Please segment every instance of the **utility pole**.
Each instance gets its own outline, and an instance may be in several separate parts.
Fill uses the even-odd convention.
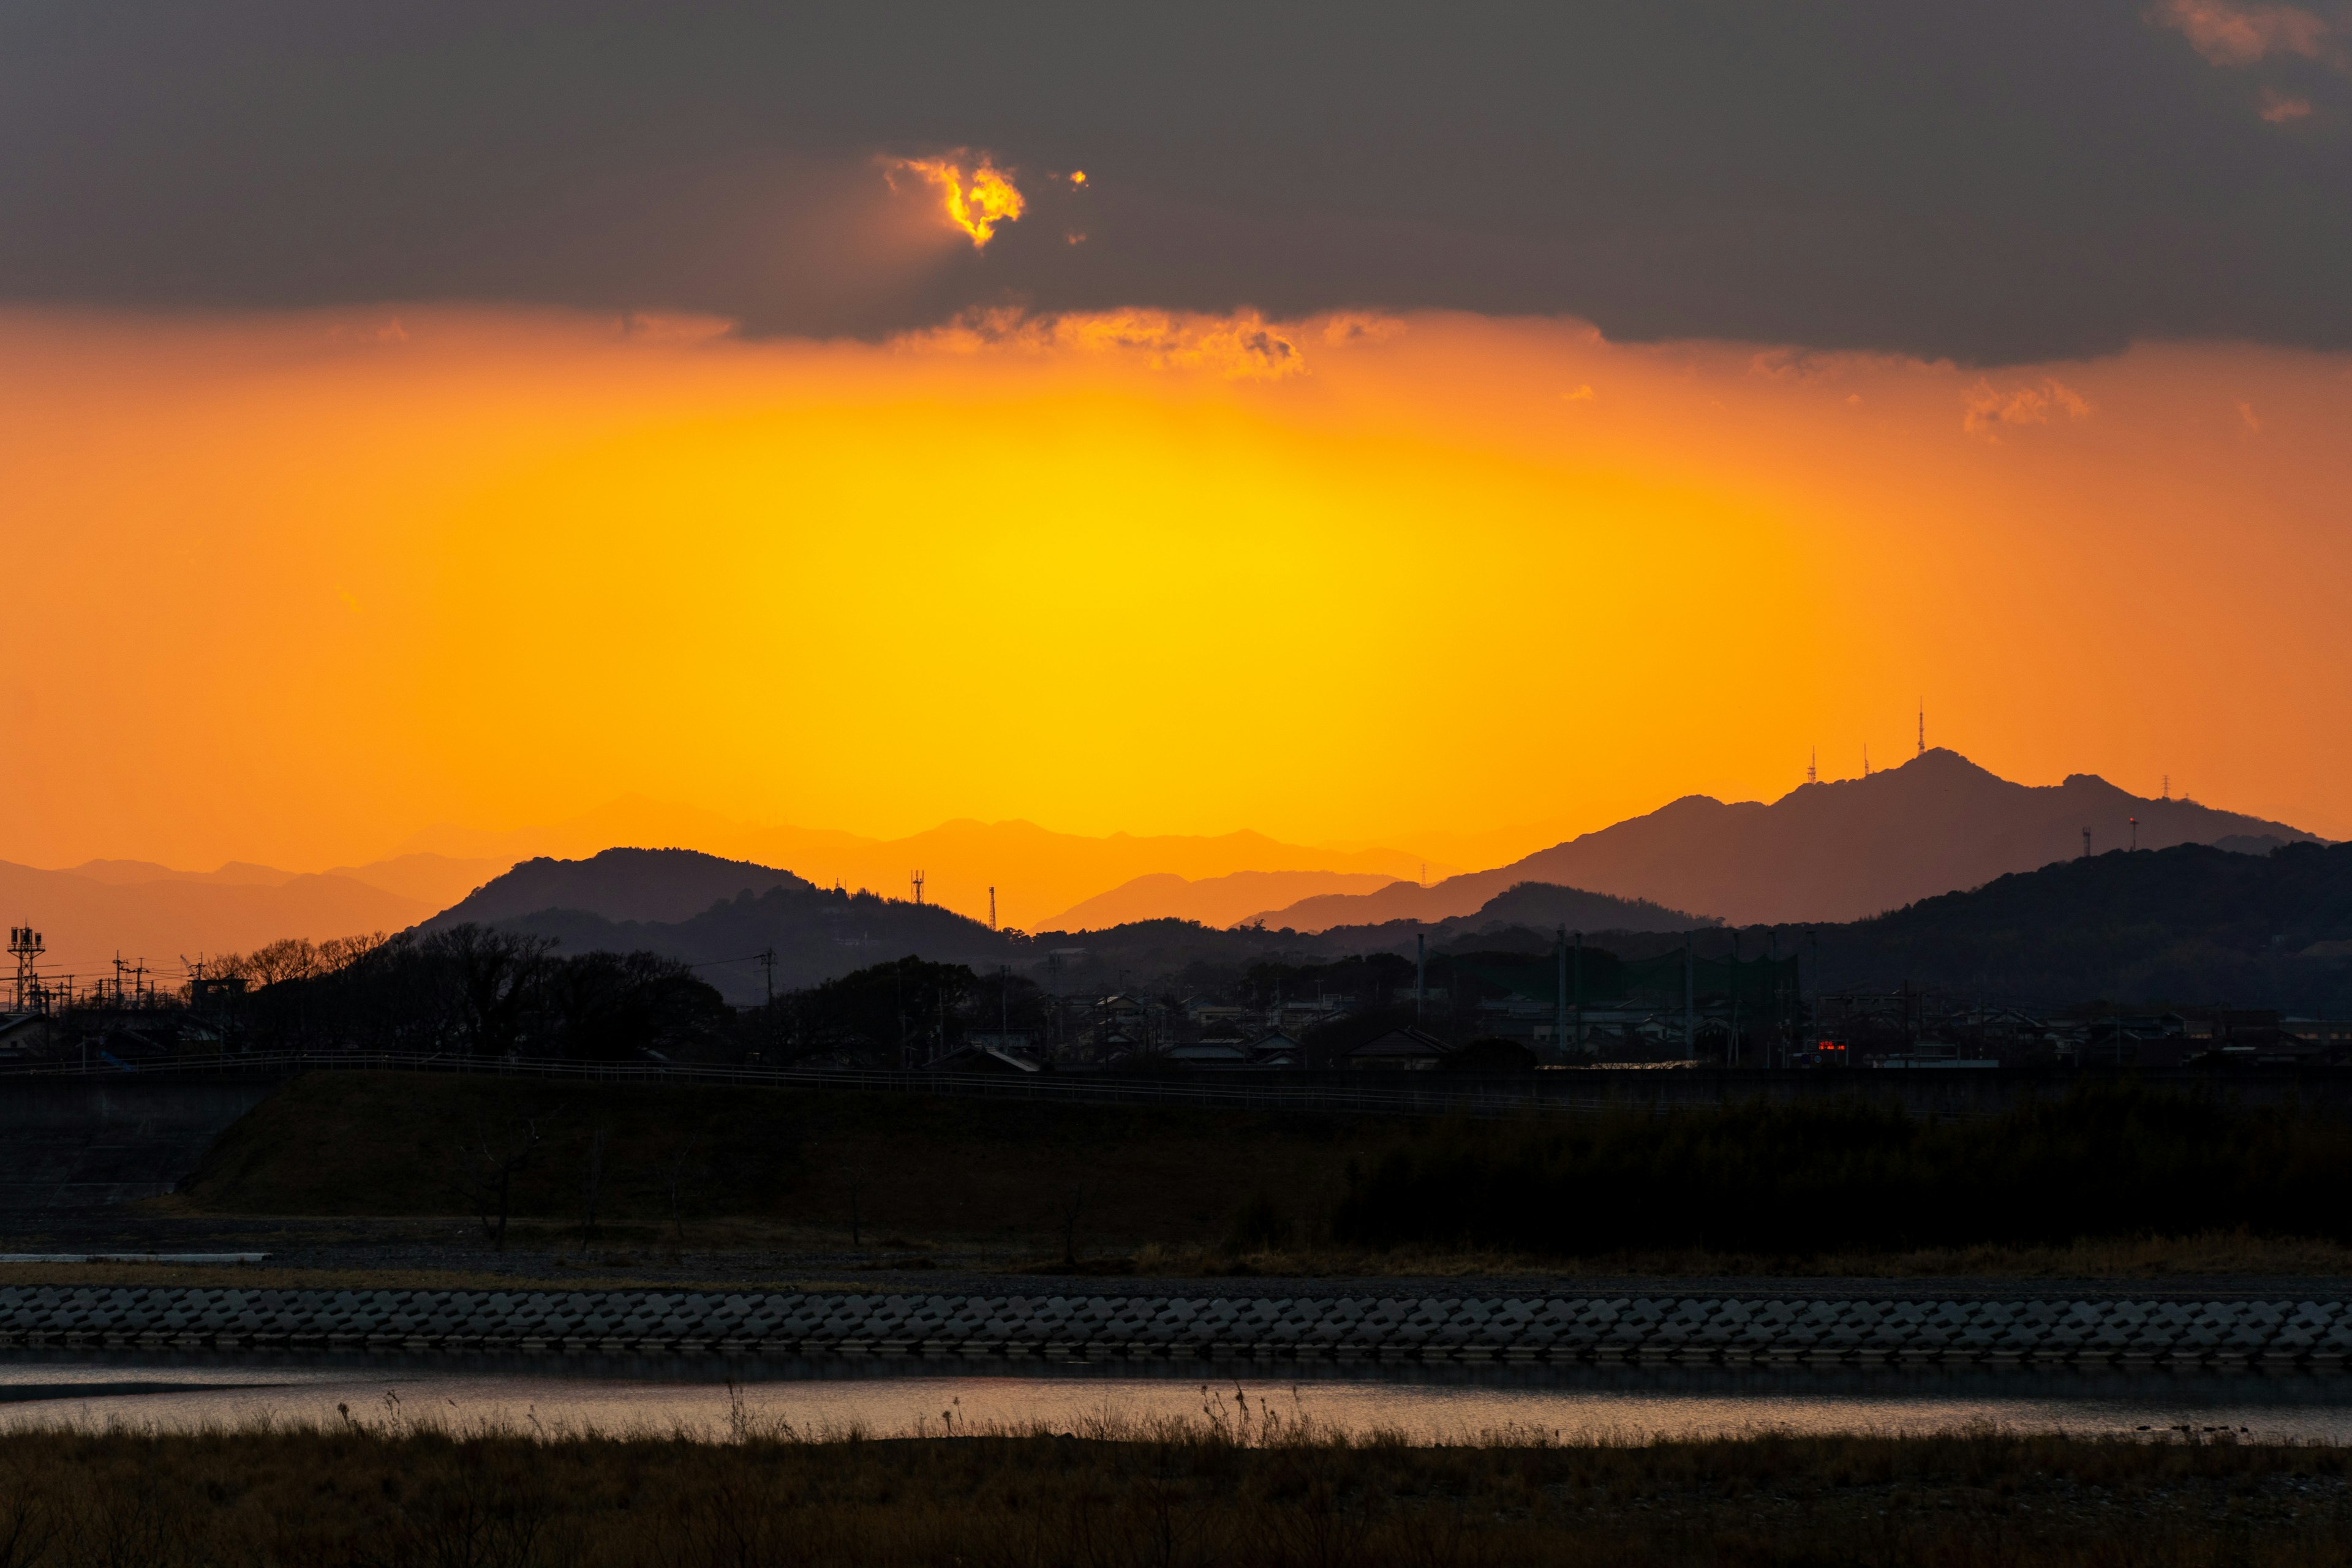
[[[772,945],[756,957],[764,970],[767,1005],[772,1015],[775,997],[773,984],[773,973],[776,956]]]
[[[1575,1042],[1578,1052],[1581,1055],[1587,1048],[1587,1037],[1584,1017],[1584,997],[1581,959],[1581,930],[1573,933],[1574,946],[1574,1001],[1576,1012],[1575,1026]]]
[[[1696,1058],[1696,998],[1694,936],[1686,931],[1684,947],[1685,972],[1684,975],[1683,1042],[1685,1060]]]
[[[1554,1040],[1555,1051],[1564,1056],[1567,1048],[1569,1011],[1569,958],[1567,929],[1563,923],[1558,930],[1556,953],[1557,959],[1556,1000]]]
[[[1739,933],[1735,925],[1731,957],[1730,1009],[1728,1019],[1726,1054],[1727,1065],[1737,1065],[1739,1044],[1738,1021],[1739,982],[1740,978]]]

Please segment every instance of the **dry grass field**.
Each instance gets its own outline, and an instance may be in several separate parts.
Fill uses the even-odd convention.
[[[1163,1565],[1167,1568],[1487,1568],[1551,1563],[1954,1568],[2030,1563],[2098,1568],[2352,1563],[2346,1452],[2315,1447],[1969,1436],[1937,1439],[1767,1437],[1631,1447],[1557,1447],[1510,1439],[1437,1448],[1340,1441],[1222,1421],[1142,1431],[816,1440],[746,1429],[730,1442],[352,1428],[163,1436],[129,1433],[18,1432],[0,1437],[0,1567],[415,1564],[499,1568],[782,1568],[785,1565]]]

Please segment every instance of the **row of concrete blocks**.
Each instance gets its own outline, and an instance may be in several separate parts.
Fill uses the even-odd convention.
[[[773,1353],[1111,1356],[1253,1355],[1383,1359],[1729,1361],[2341,1365],[2352,1352],[2352,1314],[2343,1302],[1793,1300],[1719,1296],[1678,1298],[1368,1298],[993,1297],[897,1294],[241,1290],[43,1287],[0,1289],[0,1344],[592,1351],[737,1351]]]

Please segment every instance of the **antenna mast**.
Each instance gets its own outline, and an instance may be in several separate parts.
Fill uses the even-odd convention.
[[[919,908],[922,904],[922,893],[925,881],[925,873],[919,868],[909,873],[914,903]]]
[[[1809,752],[1809,763],[1806,773],[1806,783],[1810,784],[1818,782],[1818,749],[1816,744]]]
[[[10,928],[8,952],[16,959],[14,1009],[19,1013],[26,1011],[27,997],[37,997],[39,990],[37,961],[45,951],[42,933],[26,925]]]
[[[1925,751],[1924,700],[1922,698],[1918,710],[1917,755],[1924,756]]]
[[[996,903],[996,888],[992,885],[989,889],[989,921],[991,931],[998,931],[998,921]]]

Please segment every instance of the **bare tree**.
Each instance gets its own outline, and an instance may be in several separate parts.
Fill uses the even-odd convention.
[[[520,1119],[505,1138],[494,1140],[486,1134],[478,1141],[476,1193],[477,1206],[486,1236],[499,1253],[504,1249],[509,1215],[512,1179],[530,1163],[541,1141],[538,1117],[527,1114]]]

